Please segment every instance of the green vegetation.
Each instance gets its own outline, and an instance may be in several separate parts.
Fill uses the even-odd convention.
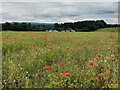
[[[109,28],[105,28],[99,29],[95,32],[118,32],[119,28],[118,30],[118,27],[113,27]]]
[[[3,32],[2,49],[2,59],[3,65],[2,69],[3,73],[2,81],[4,88],[117,88],[118,86],[118,52],[118,48],[120,51],[120,46],[118,46],[118,36],[117,32],[109,32],[81,33],[77,33],[79,32],[71,33],[50,33],[42,32],[44,33],[28,32]]]
[[[103,20],[98,20],[96,21],[92,20],[90,21],[84,21],[72,22],[68,22],[62,23],[60,24],[56,23],[51,26],[47,25],[41,25],[37,24],[37,25],[29,23],[24,23],[26,22],[20,23],[16,23],[18,22],[12,23],[7,22],[3,24],[2,25],[3,31],[9,31],[7,30],[14,31],[44,31],[52,29],[60,31],[74,30],[78,32],[87,32],[96,31],[97,29],[109,27],[118,27],[118,26],[117,24],[113,24],[112,26],[112,24],[108,24]]]

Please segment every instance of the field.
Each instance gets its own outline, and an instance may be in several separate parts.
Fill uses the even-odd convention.
[[[50,33],[44,32],[40,33],[32,32],[3,32],[2,43],[2,69],[3,73],[2,78],[3,87],[6,88],[117,88],[118,86],[118,49],[120,49],[120,46],[118,46],[118,33],[116,32],[100,32],[78,33],[79,32],[71,33],[70,32],[64,33]]]

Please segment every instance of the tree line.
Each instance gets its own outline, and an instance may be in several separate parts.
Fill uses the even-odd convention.
[[[34,25],[30,23],[24,23],[26,22],[20,23],[16,23],[18,22],[12,23],[7,22],[3,24],[2,25],[2,30],[5,31],[9,30],[12,31],[44,31],[52,29],[53,30],[63,31],[63,30],[65,31],[69,29],[72,29],[78,32],[87,32],[94,31],[101,28],[110,27],[118,27],[118,25],[116,24],[108,24],[103,20],[98,20],[96,21],[93,20],[89,21],[84,21],[72,22],[74,23],[70,22],[61,23],[61,24],[56,23],[52,26],[46,25]]]
[[[34,25],[30,23],[24,23],[26,22],[20,23],[16,23],[18,22],[12,23],[7,22],[3,24],[2,25],[2,30],[5,31],[9,31],[7,30],[14,31],[44,31],[50,29],[50,28],[48,25],[47,27],[44,25]]]

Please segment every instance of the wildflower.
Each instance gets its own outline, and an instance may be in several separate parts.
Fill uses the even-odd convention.
[[[76,52],[78,52],[78,50],[80,47],[81,46],[77,46],[75,49]]]
[[[34,44],[31,45],[34,46]]]
[[[85,49],[86,49],[86,46],[82,47]]]
[[[70,73],[65,73],[64,76],[70,76]]]
[[[99,59],[98,55],[96,58],[95,56],[95,60],[99,60]]]
[[[111,47],[114,47],[114,44],[112,44]]]
[[[8,41],[13,42],[13,40],[11,39]]]
[[[51,49],[53,49],[49,46],[46,46],[46,48]]]
[[[120,50],[120,46],[118,46],[119,51]]]
[[[36,52],[38,52],[38,47],[36,47]]]
[[[22,39],[24,38],[19,38],[20,41],[24,40]]]
[[[70,48],[67,48],[67,50],[70,50]]]
[[[108,52],[110,49],[111,48],[108,48]]]
[[[50,66],[46,66],[45,69],[48,71],[50,71]]]
[[[102,48],[99,50],[103,52],[105,50]]]
[[[92,67],[94,65],[93,61],[90,61],[89,63]]]
[[[114,55],[115,54],[118,52],[114,51]]]
[[[80,48],[75,48],[75,51],[78,52],[78,49]]]

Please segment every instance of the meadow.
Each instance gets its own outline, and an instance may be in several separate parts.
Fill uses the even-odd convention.
[[[105,32],[118,32],[119,30],[119,28],[112,27],[110,28],[102,28],[97,30],[97,32],[102,32],[100,31]]]
[[[81,32],[73,32],[75,33],[67,32],[52,33],[46,32],[3,32],[2,37],[2,73],[2,83],[4,88],[117,88],[118,86],[118,49],[120,49],[120,47],[118,44],[118,33],[116,32],[87,32],[89,33]]]

